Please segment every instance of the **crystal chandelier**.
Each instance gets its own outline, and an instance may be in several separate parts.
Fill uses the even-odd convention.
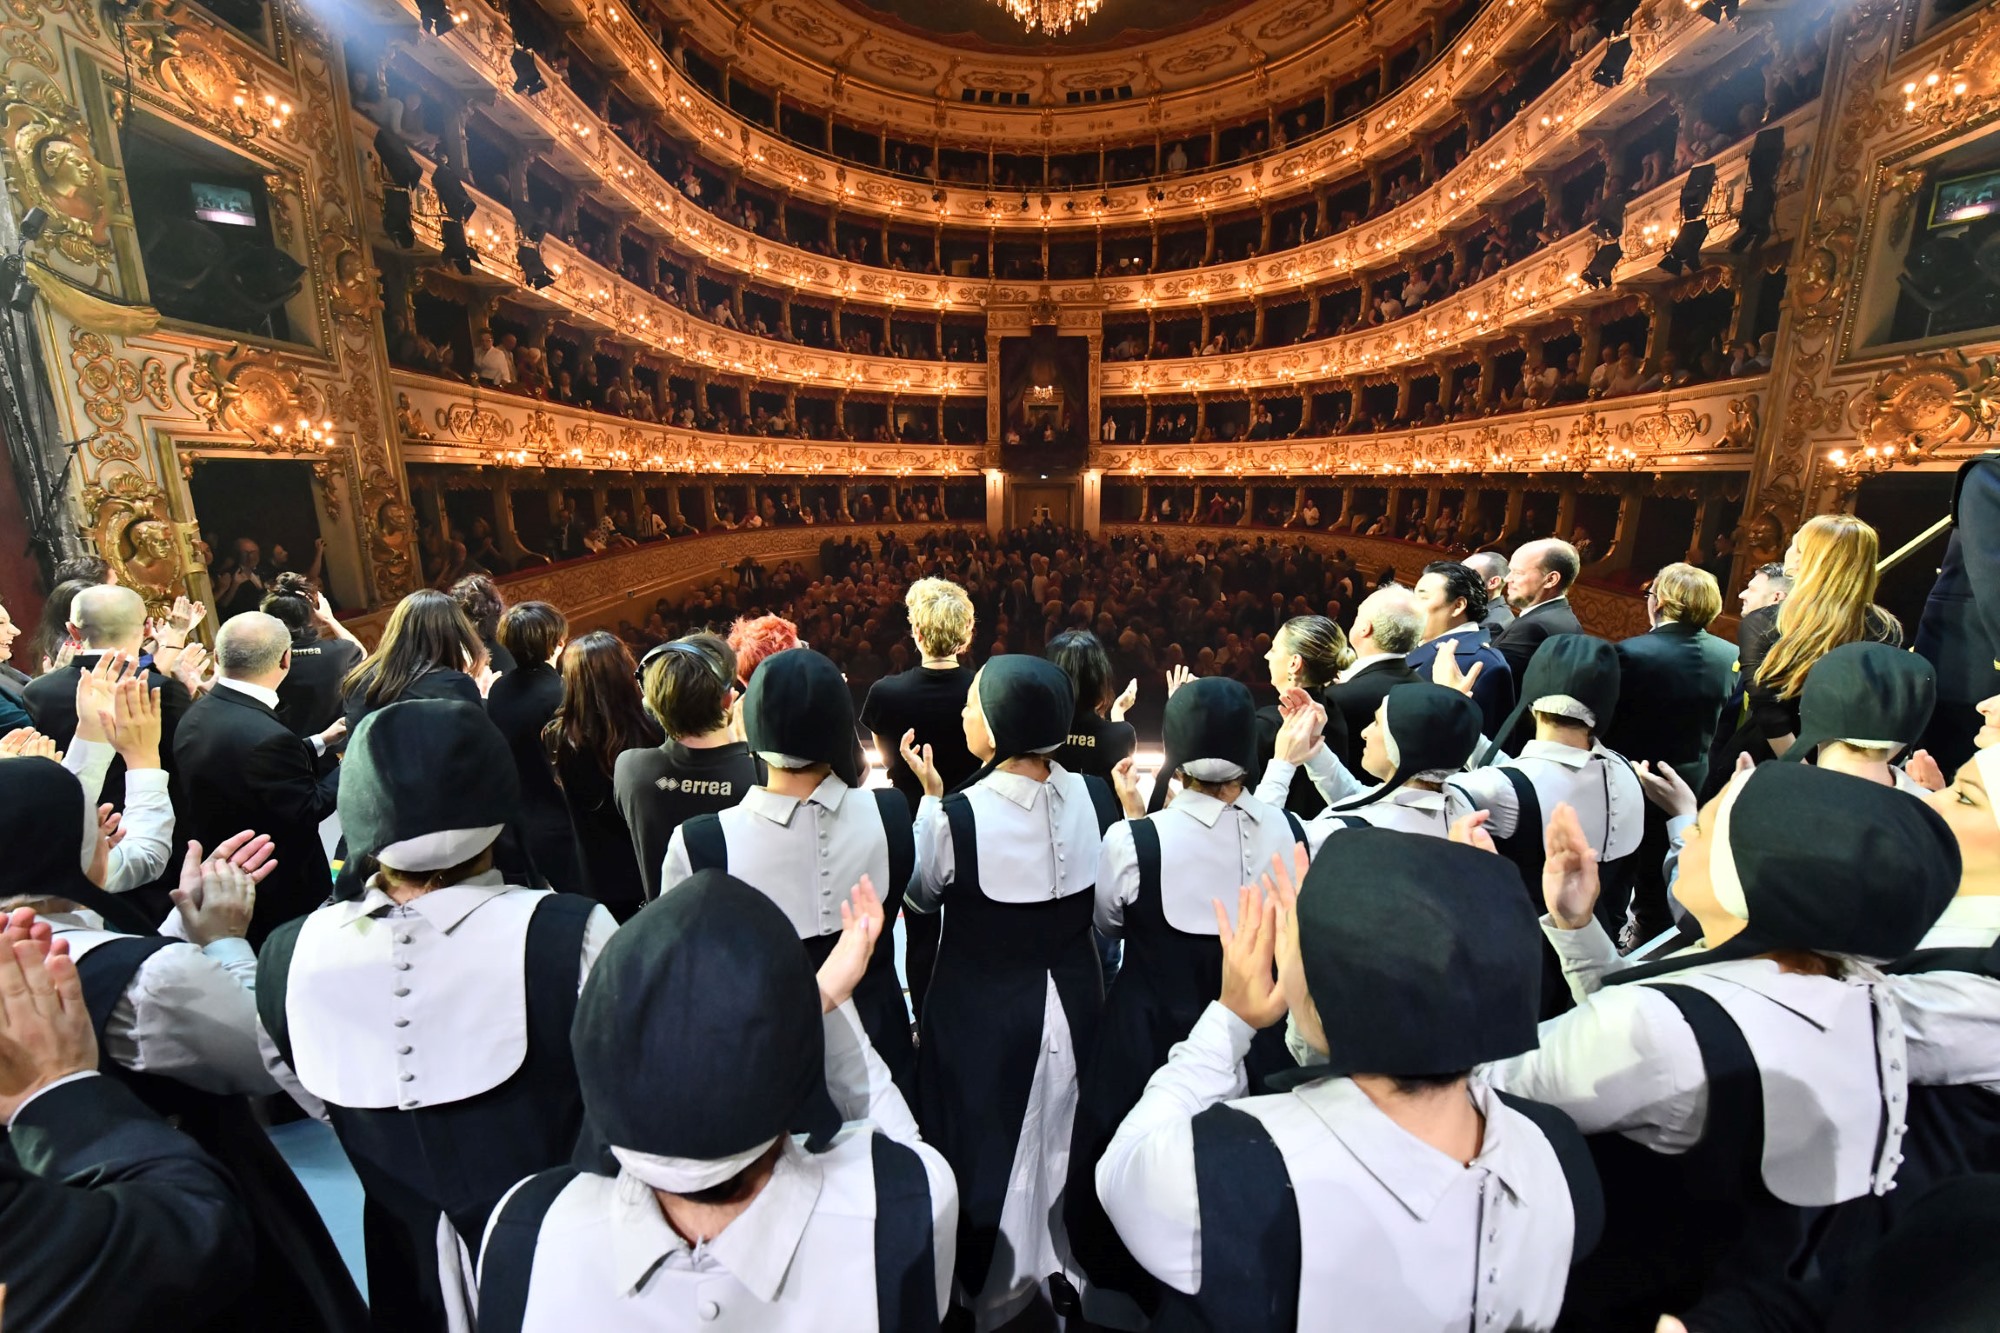
[[[999,5],[1023,23],[1030,34],[1038,30],[1050,36],[1066,34],[1073,27],[1085,22],[1102,7],[1103,0],[995,0]]]

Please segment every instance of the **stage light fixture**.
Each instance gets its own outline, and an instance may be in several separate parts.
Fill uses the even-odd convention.
[[[449,154],[441,154],[438,165],[432,172],[431,181],[433,190],[446,217],[459,222],[467,221],[473,216],[476,206],[465,186],[464,177],[452,166]]]
[[[36,295],[36,289],[27,275],[25,260],[20,254],[0,257],[0,300],[14,311],[24,313],[31,309]]]
[[[401,249],[413,249],[416,244],[413,222],[411,199],[408,190],[390,185],[383,191],[383,230],[386,236]]]
[[[534,52],[526,47],[517,47],[510,58],[514,75],[513,90],[516,94],[532,97],[546,90],[546,84],[540,73]]]
[[[443,259],[463,275],[470,275],[477,250],[470,244],[462,221],[446,218],[441,225],[441,246]]]
[[[1613,87],[1622,82],[1631,52],[1631,42],[1629,36],[1621,35],[1609,40],[1604,57],[1592,75],[1593,81],[1601,86]]]
[[[1701,251],[1710,229],[1706,219],[1696,218],[1683,221],[1672,243],[1659,262],[1659,268],[1677,275],[1701,265]]]
[[[22,216],[18,225],[19,234],[24,242],[31,242],[39,239],[51,218],[46,209],[38,206],[30,209]]]
[[[1733,20],[1737,14],[1739,0],[1707,0],[1698,6],[1696,11],[1700,17],[1714,23],[1719,23],[1726,18]]]
[[[1748,178],[1738,216],[1738,230],[1728,246],[1733,253],[1742,253],[1767,240],[1772,231],[1777,196],[1778,176],[1784,153],[1784,132],[1782,126],[1762,130],[1753,143],[1748,159]]]
[[[418,11],[421,25],[424,30],[441,37],[452,31],[457,25],[457,19],[446,0],[418,0]]]
[[[1586,288],[1599,289],[1609,285],[1616,267],[1623,259],[1622,246],[1616,241],[1607,241],[1599,247],[1588,264],[1578,276]]]
[[[517,263],[523,273],[523,279],[531,289],[540,290],[556,283],[556,276],[548,269],[538,247],[530,244],[522,244],[517,251]]]

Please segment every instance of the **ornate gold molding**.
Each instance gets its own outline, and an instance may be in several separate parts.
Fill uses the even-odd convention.
[[[111,564],[117,581],[139,592],[156,614],[164,614],[185,587],[186,574],[192,562],[187,541],[198,536],[198,524],[180,524],[173,518],[166,493],[143,474],[121,470],[100,474],[98,480],[86,486],[82,494],[85,529],[95,550]]]
[[[5,127],[5,172],[9,189],[22,213],[39,207],[50,217],[36,247],[54,250],[72,263],[95,270],[109,265],[111,208],[104,170],[90,147],[87,124],[56,88],[37,76],[0,86],[0,105]]]

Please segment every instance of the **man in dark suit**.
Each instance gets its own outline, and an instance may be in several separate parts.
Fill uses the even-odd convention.
[[[2000,693],[2000,450],[1967,461],[1958,474],[1953,503],[1954,529],[1918,627],[1914,646],[1938,671],[1938,704],[1922,743],[1948,776],[1971,757],[1980,721],[1974,704]]]
[[[190,708],[176,739],[175,752],[187,810],[186,836],[208,847],[249,828],[272,837],[278,867],[261,885],[248,939],[256,947],[277,925],[313,910],[328,898],[333,884],[318,829],[336,806],[337,770],[319,771],[326,748],[345,735],[346,722],[338,721],[317,736],[298,738],[277,716],[277,689],[291,666],[290,632],[276,618],[256,611],[232,618],[219,630],[215,653],[218,676],[215,688]]]
[[[1351,773],[1362,773],[1363,730],[1372,722],[1383,697],[1395,686],[1421,680],[1405,659],[1418,645],[1423,627],[1410,590],[1394,583],[1372,592],[1359,605],[1350,641],[1357,657],[1324,692],[1327,705],[1341,714],[1348,733],[1343,761]]]
[[[136,591],[108,583],[83,590],[72,602],[69,625],[71,634],[84,645],[68,665],[34,679],[21,691],[36,729],[52,739],[59,750],[68,747],[77,727],[75,701],[79,680],[104,652],[123,651],[137,662],[146,635],[146,604]],[[155,667],[147,668],[148,685],[160,690],[162,725],[162,757],[171,777],[175,766],[171,756],[179,722],[191,704],[189,693],[179,681]],[[123,808],[124,768],[121,760],[113,760],[101,790],[101,799]]]
[[[1721,588],[1710,573],[1684,562],[1661,568],[1647,591],[1647,610],[1653,627],[1648,633],[1621,640],[1616,646],[1620,667],[1620,707],[1604,740],[1605,746],[1635,763],[1670,765],[1694,792],[1701,791],[1707,778],[1710,750],[1723,710],[1735,687],[1736,646],[1705,631],[1721,610]],[[1672,927],[1663,862],[1668,846],[1665,813],[1648,801],[1632,905],[1634,938],[1644,942]]]
[[[1516,681],[1523,679],[1529,662],[1544,639],[1556,634],[1584,632],[1570,605],[1567,594],[1577,580],[1581,562],[1576,548],[1562,539],[1548,538],[1526,543],[1513,553],[1505,583],[1507,600],[1516,616],[1494,643],[1506,659]]]
[[[1493,644],[1484,623],[1489,595],[1479,572],[1465,564],[1441,560],[1427,565],[1416,585],[1413,602],[1423,619],[1423,643],[1408,655],[1406,662],[1421,679],[1429,680],[1439,651],[1451,650],[1461,671],[1469,674],[1476,663],[1482,668],[1472,687],[1472,696],[1481,709],[1484,733],[1495,736],[1516,702],[1512,669]]]
[[[97,1073],[98,1049],[74,963],[66,957],[24,960],[13,945],[30,937],[28,925],[0,929],[0,992],[12,1001],[0,1008],[0,1120],[9,1124],[11,1152],[0,1166],[0,1273],[7,1274],[7,1328],[117,1329],[153,1326],[170,1310],[174,1326],[197,1327],[222,1310],[249,1280],[254,1247],[246,1215],[223,1170],[190,1140],[149,1111],[129,1090]]]
[[[1510,571],[1506,557],[1496,551],[1479,551],[1465,558],[1462,563],[1481,580],[1486,591],[1486,612],[1479,622],[1487,631],[1490,640],[1495,640],[1513,621],[1514,615],[1507,602],[1506,581]]]
[[[20,632],[4,605],[0,605],[0,737],[19,728],[33,726],[32,717],[26,705],[24,691],[31,678],[13,668],[8,659]]]

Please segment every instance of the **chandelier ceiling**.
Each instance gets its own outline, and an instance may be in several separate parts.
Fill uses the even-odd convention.
[[[1021,22],[1030,33],[1039,31],[1049,36],[1058,36],[1085,22],[1102,7],[1103,0],[994,0],[997,4]]]

